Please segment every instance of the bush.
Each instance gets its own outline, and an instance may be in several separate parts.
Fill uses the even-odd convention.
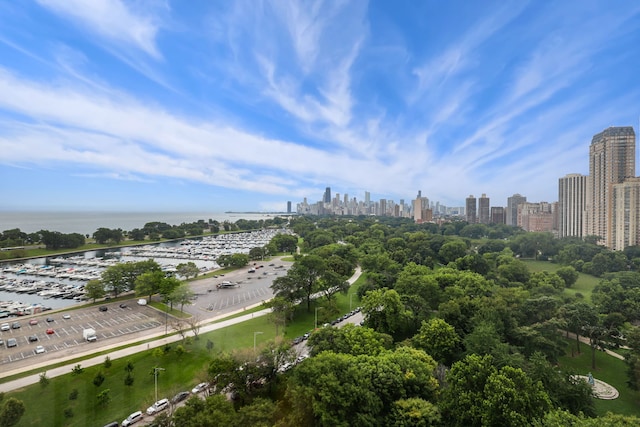
[[[84,370],[79,363],[72,368],[72,374],[77,375],[82,374]]]
[[[74,388],[74,390],[73,388],[69,394],[69,400],[76,400],[78,397],[78,390]]]
[[[73,409],[69,407],[64,410],[64,414],[65,418],[72,418],[74,416]]]

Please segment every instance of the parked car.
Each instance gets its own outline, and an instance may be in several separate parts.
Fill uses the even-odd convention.
[[[47,317],[46,320],[46,322],[50,323],[55,321],[54,320],[52,317]]]
[[[10,330],[10,326],[9,323],[2,323],[4,324],[0,325],[0,330],[2,331],[6,331]]]
[[[38,320],[36,319],[32,319],[29,321],[29,325],[36,325],[38,324]]]
[[[43,346],[39,345],[34,349],[35,354],[40,354],[45,352],[45,350]]]
[[[147,300],[143,298],[142,298],[137,301],[137,304],[142,306],[147,305]]]
[[[106,312],[108,310],[107,306],[100,306],[99,309],[99,311],[104,312]]]
[[[14,338],[9,338],[7,341],[7,347],[9,348],[18,346],[17,345],[17,340]]]
[[[28,337],[28,341],[30,342],[34,342],[38,341],[38,339],[37,335],[32,335]]]
[[[63,319],[67,319],[65,320],[71,319],[71,318],[70,314],[65,314],[64,316],[63,314]]]
[[[0,339],[0,346],[4,345],[4,343],[3,339]]]
[[[11,326],[12,329],[17,329],[21,328],[21,326],[20,322],[13,322]]]
[[[119,304],[119,307],[125,309],[123,308],[127,308],[127,304],[126,303],[123,303]]]
[[[190,392],[188,391],[182,391],[177,394],[171,399],[171,403],[175,404],[187,398],[190,394]]]
[[[151,406],[146,411],[147,415],[153,415],[167,408],[169,404],[169,400],[166,398],[164,398],[157,401]]]
[[[191,391],[194,394],[200,393],[202,391],[206,389],[209,385],[208,383],[204,382],[202,382],[195,386]]]
[[[124,427],[129,426],[141,420],[143,416],[142,412],[140,411],[136,411],[129,415],[126,419],[122,421],[122,426]]]
[[[52,328],[48,328],[46,331],[47,336],[48,335],[51,335],[55,333],[53,329]]]

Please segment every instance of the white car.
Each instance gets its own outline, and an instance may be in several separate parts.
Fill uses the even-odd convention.
[[[122,426],[130,426],[130,425],[135,423],[142,419],[143,415],[141,411],[136,411],[128,416],[125,420],[122,421]]]
[[[43,346],[39,345],[35,348],[35,354],[40,354],[45,352],[45,350]]]
[[[0,326],[0,330],[4,331],[8,331],[10,330],[10,326],[9,323],[4,323]]]
[[[164,398],[156,402],[146,410],[147,415],[153,415],[167,408],[169,404],[168,398]]]
[[[191,391],[194,394],[200,393],[202,391],[206,389],[209,385],[208,383],[204,382],[202,382],[194,387]]]

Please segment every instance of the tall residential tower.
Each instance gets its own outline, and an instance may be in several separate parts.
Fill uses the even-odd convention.
[[[613,185],[621,183],[627,178],[635,177],[635,133],[631,126],[625,127],[611,127],[595,135],[592,139],[589,152],[589,172],[587,198],[587,235],[599,236],[607,247],[613,248],[612,231],[613,205]]]
[[[559,179],[558,204],[558,237],[584,237],[585,227],[584,219],[586,207],[587,187],[587,181],[588,177],[580,174],[569,174]]]

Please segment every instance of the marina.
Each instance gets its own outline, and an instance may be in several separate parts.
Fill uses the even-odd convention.
[[[236,253],[248,254],[251,249],[267,245],[275,235],[290,232],[285,229],[268,229],[248,232],[225,234],[131,247],[124,247],[105,250],[94,250],[68,256],[45,257],[32,259],[21,263],[4,263],[0,265],[0,317],[21,316],[52,308],[61,308],[80,303],[87,300],[84,287],[90,280],[99,280],[103,271],[109,267],[118,263],[154,259],[167,274],[176,274],[176,266],[182,263],[192,262],[204,273],[220,268],[215,260],[221,255],[230,255]]]

